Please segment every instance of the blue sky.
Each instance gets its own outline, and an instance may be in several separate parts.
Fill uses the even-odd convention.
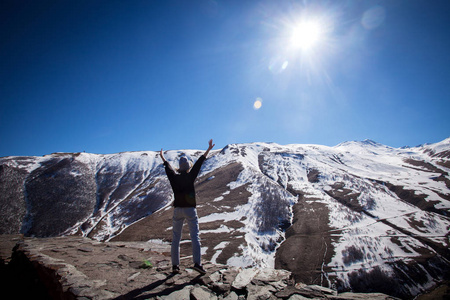
[[[263,142],[334,145],[344,141],[371,139],[393,147],[438,142],[450,136],[450,1],[391,0],[387,1],[224,1],[203,0],[181,1],[7,1],[0,3],[0,156],[19,155],[43,155],[56,152],[114,153],[124,151],[171,149],[206,149],[210,138],[214,139],[217,149],[231,143]],[[317,23],[321,30],[311,47],[307,49],[293,45],[293,30],[306,20]],[[257,99],[263,104],[258,110],[253,106]]]

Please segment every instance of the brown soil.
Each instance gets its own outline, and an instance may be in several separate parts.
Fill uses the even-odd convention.
[[[292,225],[286,232],[286,239],[277,250],[275,262],[275,268],[280,268],[292,271],[294,279],[298,282],[303,282],[309,284],[327,284],[323,280],[321,269],[323,264],[325,265],[330,262],[333,255],[332,240],[329,231],[328,219],[329,211],[325,204],[318,202],[308,202],[317,199],[303,198],[293,207],[294,215],[294,221]]]

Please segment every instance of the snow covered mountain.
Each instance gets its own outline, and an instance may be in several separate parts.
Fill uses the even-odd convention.
[[[368,140],[360,142],[346,142],[333,147],[314,145],[280,145],[268,143],[233,144],[212,152],[204,165],[196,183],[203,258],[213,262],[239,266],[266,266],[291,270],[297,281],[359,292],[378,291],[401,297],[411,297],[449,277],[450,181],[450,138],[439,143],[405,148],[393,148]],[[104,155],[81,153],[57,153],[40,157],[0,157],[0,233],[20,233],[38,237],[78,234],[101,240],[157,240],[163,243],[171,241],[171,201],[173,197],[158,152],[145,151]],[[183,153],[195,161],[204,151],[178,150],[165,152],[166,159],[176,167],[178,159]],[[188,231],[182,244],[182,254],[190,255]]]

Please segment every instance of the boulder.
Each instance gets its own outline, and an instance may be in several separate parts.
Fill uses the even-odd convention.
[[[237,290],[245,288],[252,280],[258,272],[258,270],[254,268],[247,268],[249,269],[244,269],[240,272],[237,275],[235,279],[232,284],[232,287]]]
[[[204,287],[196,286],[191,291],[191,299],[198,300],[216,300],[218,299],[216,295],[211,291],[208,289]]]

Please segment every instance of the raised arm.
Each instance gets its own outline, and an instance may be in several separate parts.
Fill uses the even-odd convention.
[[[208,148],[203,155],[205,156],[206,159],[210,151],[215,145],[214,143],[213,145],[213,141],[212,138],[209,142],[209,146]]]
[[[165,160],[163,153],[163,149],[161,149],[160,152],[160,156],[163,161],[164,164],[166,162],[166,158]]]
[[[163,159],[163,164],[165,168],[165,173],[166,171],[167,176],[169,176],[169,178],[175,174],[175,172],[169,162],[168,163],[164,157],[163,153],[163,149],[161,149],[160,154],[162,161]]]
[[[202,156],[198,159],[197,160],[194,165],[189,172],[194,178],[196,178],[204,161],[205,161],[208,155],[210,150],[216,145],[214,144],[212,138],[209,142],[209,146],[208,148]]]

